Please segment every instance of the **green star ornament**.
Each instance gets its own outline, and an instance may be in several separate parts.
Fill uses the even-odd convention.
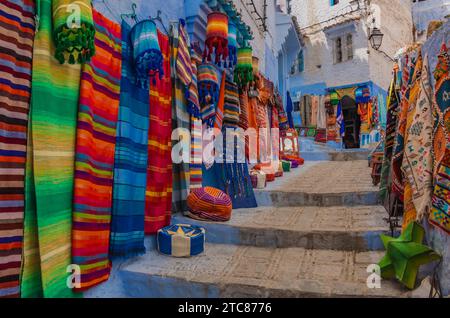
[[[422,244],[425,234],[424,228],[419,224],[415,222],[411,222],[398,238],[389,237],[385,235],[381,235],[381,239],[386,249],[386,254],[379,263],[381,270],[381,277],[385,279],[391,279],[396,278],[409,289],[414,289],[418,271],[420,266],[440,259],[442,257],[427,246]]]

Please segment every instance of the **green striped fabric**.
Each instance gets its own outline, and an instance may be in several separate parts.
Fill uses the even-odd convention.
[[[55,47],[51,38],[52,30],[52,0],[39,0],[35,2],[39,9],[39,28],[36,32],[33,57],[32,88],[28,137],[28,155],[26,177],[24,252],[24,261],[21,280],[22,297],[72,297],[76,295],[68,286],[67,281],[69,277],[67,270],[71,262],[72,195],[73,189],[75,141],[81,65],[61,65],[54,57]]]

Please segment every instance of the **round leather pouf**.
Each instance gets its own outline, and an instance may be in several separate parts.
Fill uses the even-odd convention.
[[[205,240],[205,229],[197,226],[184,224],[178,224],[174,225],[168,226],[158,231],[157,236],[158,251],[162,254],[177,257],[189,257],[198,255],[204,252]]]

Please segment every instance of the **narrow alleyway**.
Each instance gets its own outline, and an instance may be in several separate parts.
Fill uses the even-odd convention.
[[[234,211],[231,221],[224,224],[197,222],[207,230],[207,248],[203,255],[187,259],[180,259],[162,256],[155,250],[141,257],[123,264],[113,276],[112,283],[127,297],[327,297],[332,296],[381,297],[404,297],[409,295],[397,284],[382,280],[380,289],[368,289],[366,282],[368,277],[367,266],[378,262],[384,253],[379,234],[389,230],[383,219],[385,210],[377,204],[377,188],[372,185],[367,160],[360,160],[361,153],[350,153],[333,161],[309,162],[273,183],[266,189],[257,193],[259,208]],[[197,223],[191,219],[175,215],[173,223]],[[107,287],[93,296],[111,293],[111,289]]]

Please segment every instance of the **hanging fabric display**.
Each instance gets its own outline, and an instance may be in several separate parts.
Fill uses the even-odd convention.
[[[20,297],[19,279],[22,257],[24,203],[24,186],[27,134],[28,116],[31,88],[31,76],[34,32],[34,3],[30,0],[24,0],[16,1],[6,0],[0,3],[0,34],[9,36],[0,36],[0,138],[0,170],[0,272],[0,297]]]
[[[170,76],[170,48],[169,37],[158,30],[158,39],[163,58],[163,71],[165,75],[160,79],[156,79],[156,84],[150,83],[150,121],[148,141],[148,154],[147,177],[146,199],[145,210],[145,234],[155,234],[162,228],[170,224],[172,201],[172,165],[171,152],[172,116],[171,104],[172,100],[172,84]]]
[[[191,51],[192,82],[189,86],[188,109],[191,116],[191,152],[190,175],[190,190],[201,188],[203,179],[202,172],[202,162],[203,158],[202,147],[202,124],[199,99],[198,94],[198,84],[197,71],[198,65],[200,65],[202,60],[200,47],[195,44]]]
[[[238,45],[237,40],[237,28],[235,24],[231,22],[229,22],[228,29],[228,48],[229,54],[228,58],[229,62],[228,64],[228,68],[230,68],[234,67],[237,63],[237,49]]]
[[[225,13],[217,12],[213,12],[208,15],[206,34],[205,48],[203,57],[205,61],[210,62],[212,61],[212,55],[215,54],[215,64],[222,66],[222,62],[225,63],[229,55],[228,43],[229,30],[228,26],[229,24],[228,17]]]
[[[41,0],[36,2],[39,22],[39,27],[36,31],[33,56],[32,89],[30,112],[30,123],[28,131],[27,163],[25,192],[24,259],[21,281],[21,297],[44,297],[48,298],[61,297],[72,297],[76,295],[67,283],[70,273],[66,271],[72,263],[71,254],[72,208],[76,131],[81,65],[62,65],[54,58],[55,48],[51,35],[52,27],[56,23],[52,19],[52,0]],[[88,27],[80,37],[88,36],[92,32]],[[55,5],[58,1],[54,1],[54,9],[60,7]],[[92,17],[92,11],[88,14]]]
[[[442,160],[436,178],[436,183],[434,189],[434,193],[432,199],[432,209],[429,218],[430,223],[435,226],[450,234],[450,151],[448,148]]]
[[[189,56],[188,62],[190,60],[189,43],[181,43],[187,40],[185,26],[185,22],[181,19],[178,27],[171,28],[171,57],[172,91],[172,129],[175,130],[179,128],[184,130],[189,131],[191,125],[189,112],[187,111],[188,103],[186,98],[187,92],[186,82],[191,82],[192,80],[181,81],[184,75],[183,69],[178,67],[179,63],[178,59],[184,56]],[[173,171],[173,180],[172,185],[173,189],[172,198],[172,211],[175,212],[187,211],[187,204],[186,202],[190,187],[190,162],[183,162],[172,165]],[[188,136],[180,135],[173,141],[173,145],[179,142],[181,138],[189,138]],[[184,156],[184,153],[179,155]]]
[[[111,266],[109,258],[108,260],[111,214],[116,127],[118,114],[120,94],[121,64],[121,26],[113,22],[94,10],[93,15],[96,33],[95,38],[95,45],[96,53],[89,63],[83,65],[81,80],[77,132],[75,168],[73,216],[72,241],[72,263],[80,266],[81,273],[79,291],[85,290],[97,285],[109,278]]]
[[[240,110],[239,91],[237,86],[234,82],[230,80],[226,80],[225,89],[225,94],[224,117],[224,126],[228,128],[238,128],[240,117]]]
[[[243,87],[254,80],[253,69],[253,51],[251,47],[243,47],[238,49],[237,58],[237,64],[235,70],[235,74],[234,81],[239,87]]]
[[[157,74],[161,80],[164,74],[163,65],[163,58],[158,40],[157,29],[155,22],[148,20],[143,20],[134,25],[130,33],[131,45],[131,51],[133,55],[136,74],[136,85],[140,85],[148,90],[150,78],[153,84],[155,84]]]
[[[259,75],[259,58],[254,56],[253,55],[252,60],[253,74],[255,77],[258,73]]]
[[[294,128],[294,122],[292,112],[294,111],[292,99],[289,90],[287,93],[286,114],[287,113],[289,128]]]
[[[212,128],[214,124],[216,105],[219,100],[219,82],[218,73],[216,67],[212,64],[201,64],[198,68],[198,90],[201,108],[202,120],[206,123],[208,127]]]
[[[436,103],[434,103],[433,111],[435,115],[433,146],[434,169],[435,175],[445,154],[447,148],[450,147],[450,98],[446,97],[450,89],[450,59],[448,50],[444,42],[441,48],[440,53],[438,56],[438,62],[434,71],[434,78],[436,82],[435,87],[435,97]]]
[[[62,65],[67,61],[71,64],[79,63],[80,64],[90,60],[95,53],[94,41],[95,31],[93,20],[91,0],[52,0],[53,26],[53,38],[55,46],[55,57]],[[74,9],[77,14],[77,18],[72,17]]]
[[[129,25],[122,21],[122,75],[120,89],[120,102],[117,129],[114,170],[113,200],[110,243],[110,252],[111,256],[130,257],[145,253],[144,240],[144,228],[145,198],[147,179],[148,149],[149,119],[149,89],[138,85],[136,79],[139,75],[131,49],[130,35],[131,29]]]

